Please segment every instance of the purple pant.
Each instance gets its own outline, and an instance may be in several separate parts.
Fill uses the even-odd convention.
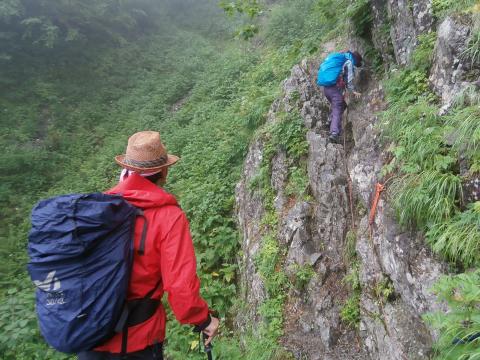
[[[329,87],[324,87],[324,93],[326,97],[330,103],[331,107],[330,120],[330,132],[335,134],[340,135],[342,128],[342,116],[345,109],[346,105],[343,94],[343,90],[334,85]]]

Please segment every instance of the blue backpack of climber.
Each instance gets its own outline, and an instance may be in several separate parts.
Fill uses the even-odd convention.
[[[331,112],[329,117],[330,123],[330,129],[329,140],[333,143],[339,143],[341,131],[341,120],[346,107],[345,96],[345,89],[352,93],[357,99],[362,95],[355,90],[353,82],[355,75],[355,67],[362,67],[362,56],[356,51],[347,51],[343,52],[338,52],[330,53],[320,66],[317,79],[317,86],[324,86],[324,93],[331,106]]]
[[[28,265],[28,271],[36,287],[36,307],[40,330],[46,341],[57,350],[68,353],[75,353],[93,348],[101,342],[124,330],[131,307],[126,301],[133,258],[133,230],[137,216],[144,217],[142,211],[129,204],[120,196],[95,193],[62,195],[39,202],[32,212],[32,228],[29,235],[28,251],[30,258]],[[141,298],[141,305],[151,300]]]

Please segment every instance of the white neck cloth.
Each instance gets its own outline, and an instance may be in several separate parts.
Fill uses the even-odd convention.
[[[126,169],[122,169],[119,180],[121,182],[125,181],[131,174],[135,173],[137,172],[130,170]],[[162,170],[159,170],[154,172],[148,173],[136,173],[138,174],[143,177],[146,177],[154,175],[160,172]]]

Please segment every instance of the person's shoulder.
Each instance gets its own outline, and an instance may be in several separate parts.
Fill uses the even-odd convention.
[[[154,216],[156,220],[161,220],[167,227],[172,226],[176,223],[181,223],[185,222],[188,223],[187,217],[185,213],[179,205],[168,204],[159,207],[154,210],[155,212]]]
[[[185,214],[180,205],[176,204],[166,204],[150,209],[154,212],[160,214],[167,215],[175,217],[184,216]]]

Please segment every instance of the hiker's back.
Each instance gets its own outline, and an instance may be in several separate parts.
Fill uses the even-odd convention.
[[[29,237],[28,251],[30,258],[28,269],[31,277],[37,287],[37,296],[36,307],[41,332],[49,344],[61,351],[71,353],[91,348],[107,337],[111,336],[122,311],[126,296],[131,265],[132,232],[137,210],[118,196],[96,193],[81,195],[77,194],[60,196],[42,201],[32,210],[32,227]]]
[[[336,84],[338,78],[342,72],[343,66],[348,59],[345,53],[336,52],[329,54],[325,60],[321,64],[318,72],[317,81],[317,85],[322,86],[332,86]]]
[[[148,225],[148,230],[144,246],[144,254],[140,255],[138,251],[141,247],[141,236],[144,224],[143,219],[139,219],[135,225],[134,247],[134,262],[128,295],[128,299],[132,300],[143,297],[158,285],[152,296],[153,299],[159,299],[163,296],[164,290],[168,292],[170,305],[178,321],[185,323],[199,322],[205,319],[207,315],[205,311],[197,309],[206,309],[206,305],[192,286],[198,286],[199,282],[196,276],[196,262],[188,222],[185,214],[178,205],[175,198],[170,194],[137,175],[133,175],[107,192],[111,194],[122,194],[125,200],[137,207],[142,209]],[[127,353],[141,350],[150,345],[163,342],[165,335],[166,316],[164,308],[160,305],[151,319],[140,325],[129,328]],[[122,335],[118,334],[94,350],[116,353],[121,351]]]

